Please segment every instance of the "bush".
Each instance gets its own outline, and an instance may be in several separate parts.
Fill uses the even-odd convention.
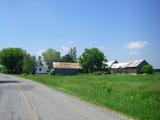
[[[3,73],[8,73],[8,72],[5,66],[0,66],[0,72]]]
[[[111,74],[111,69],[107,69],[106,71],[105,69],[105,74]]]
[[[109,70],[104,70],[100,71],[96,71],[91,74],[98,75],[102,75],[111,74],[111,71]]]
[[[108,82],[103,82],[102,86],[103,90],[108,92],[109,94],[112,90],[112,83]]]
[[[155,71],[153,71],[153,66],[148,64],[148,65],[143,66],[141,70],[142,73],[151,74]]]
[[[95,71],[97,72],[93,72],[92,74],[97,75],[102,75],[103,73],[103,71]]]
[[[23,73],[24,78],[26,76],[28,76],[28,73]]]

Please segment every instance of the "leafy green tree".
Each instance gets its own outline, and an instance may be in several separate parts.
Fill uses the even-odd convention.
[[[61,62],[74,62],[73,57],[72,58],[70,54],[67,54],[61,58]]]
[[[144,66],[143,66],[141,70],[142,73],[151,74],[154,72],[153,67],[153,66],[149,64]]]
[[[35,74],[37,64],[36,59],[36,57],[34,56],[32,56],[28,54],[24,57],[23,64],[23,72],[26,73],[31,74]]]
[[[43,66],[42,57],[40,56],[38,56],[37,65],[39,66]]]
[[[92,48],[90,49],[85,49],[84,53],[80,56],[80,64],[84,72],[90,72],[99,71],[103,69],[103,62],[105,58],[104,54],[97,48]]]
[[[22,71],[23,63],[23,59],[26,54],[26,52],[20,48],[7,48],[3,49],[0,53],[0,64],[4,66],[3,67],[7,70],[4,70],[8,73],[21,73]]]
[[[60,52],[57,51],[53,49],[48,49],[48,50],[42,53],[42,54],[44,61],[50,70],[52,68],[52,64],[53,62],[57,62],[60,61],[61,55],[60,57]]]
[[[74,63],[75,61],[76,63],[77,57],[77,52],[76,47],[73,47],[72,49],[71,47],[68,53],[72,58]]]

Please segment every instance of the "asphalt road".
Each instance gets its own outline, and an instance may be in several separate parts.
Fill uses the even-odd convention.
[[[0,120],[126,120],[130,119],[126,117],[108,110],[105,110],[96,106],[90,104],[80,100],[79,99],[55,90],[54,90],[43,85],[32,81],[20,78],[15,77],[13,76],[0,74]]]

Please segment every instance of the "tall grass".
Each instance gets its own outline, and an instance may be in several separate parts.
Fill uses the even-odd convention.
[[[30,75],[24,77],[38,82],[45,84],[49,86],[60,90],[75,96],[79,97],[84,100],[88,101],[100,106],[110,108],[128,115],[131,116],[136,119],[147,120],[160,120],[160,74],[146,75],[142,76],[142,75],[133,76],[135,75],[99,75],[85,74],[81,74],[83,75],[69,76],[58,76],[40,75],[36,75],[34,76]],[[21,78],[25,76],[21,75]]]

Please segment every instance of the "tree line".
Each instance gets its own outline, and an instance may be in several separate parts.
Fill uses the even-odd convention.
[[[105,60],[107,60],[105,56],[104,57],[104,53],[97,48],[85,49],[81,56],[78,59],[77,56],[77,51],[75,46],[68,51],[68,53],[63,56],[62,57],[60,52],[55,50],[56,49],[51,49],[51,48],[42,53],[42,57],[40,56],[39,55],[37,59],[36,56],[33,56],[26,52],[28,51],[21,49],[23,48],[5,48],[0,51],[0,71],[6,73],[11,73],[15,74],[22,73],[34,74],[37,66],[44,66],[44,63],[48,68],[48,70],[52,69],[52,63],[55,62],[71,62],[76,63],[74,62],[80,63],[81,66],[84,72],[88,73],[89,72],[99,71],[104,69],[103,62]]]

